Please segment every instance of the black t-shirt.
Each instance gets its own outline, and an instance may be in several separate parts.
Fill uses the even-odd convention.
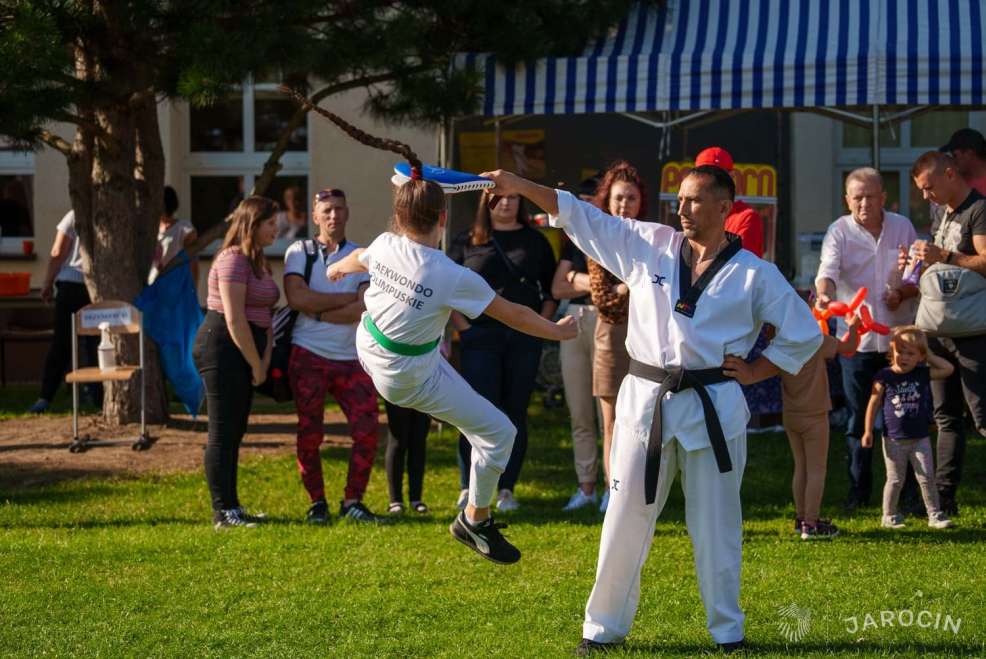
[[[873,380],[884,385],[884,396],[883,407],[884,425],[887,436],[894,440],[909,439],[920,439],[928,436],[928,429],[932,416],[932,399],[930,385],[930,369],[924,365],[919,365],[907,373],[896,373],[890,367],[886,367],[877,372]]]
[[[952,213],[948,213],[947,208],[943,206],[939,206],[934,209],[931,231],[935,244],[944,249],[968,255],[977,255],[973,242],[973,236],[980,235],[986,235],[986,198],[975,189],[971,189],[969,196]]]
[[[566,260],[572,262],[572,270],[577,273],[588,274],[587,261],[585,255],[570,241],[566,240],[560,254],[560,260]],[[590,305],[592,303],[590,293],[570,300],[570,304]]]
[[[506,257],[512,262],[512,272],[494,246],[492,240],[482,245],[472,245],[469,230],[460,233],[452,242],[447,255],[455,262],[477,273],[500,295],[509,301],[526,306],[540,313],[543,300],[551,299],[550,288],[556,265],[553,251],[546,237],[534,228],[524,227],[511,231],[493,230],[492,236]],[[483,314],[472,323],[492,323],[497,322]],[[521,282],[518,274],[524,277],[525,282]]]

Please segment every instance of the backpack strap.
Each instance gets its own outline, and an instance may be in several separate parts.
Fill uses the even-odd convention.
[[[313,267],[318,255],[318,249],[314,240],[306,239],[303,243],[306,255],[306,260],[304,272],[304,277],[306,284],[310,285],[311,275],[313,271]],[[288,315],[287,319],[284,323],[282,332],[278,336],[284,340],[290,340],[299,312],[296,310],[291,310]]]
[[[304,273],[305,282],[310,285],[311,275],[314,263],[318,255],[318,249],[313,239],[306,239],[304,242],[304,246],[306,254],[306,261]]]

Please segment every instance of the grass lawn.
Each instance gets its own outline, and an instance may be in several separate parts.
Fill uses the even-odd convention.
[[[0,493],[0,651],[1,655],[200,656],[471,656],[538,657],[569,656],[580,637],[583,608],[593,582],[601,519],[597,512],[561,513],[574,482],[566,416],[532,405],[532,442],[517,494],[523,508],[508,516],[508,535],[525,553],[520,564],[506,568],[484,561],[448,537],[458,480],[451,430],[431,436],[424,496],[435,512],[429,517],[411,516],[386,527],[368,528],[339,523],[316,529],[301,523],[307,502],[291,457],[255,459],[240,466],[240,492],[246,504],[273,517],[263,528],[217,533],[211,529],[204,481],[200,473],[135,479],[76,481]],[[849,519],[834,515],[844,534],[831,542],[804,543],[793,538],[789,489],[790,457],[783,435],[751,437],[744,485],[745,537],[742,604],[747,614],[748,655],[979,656],[986,654],[986,448],[981,440],[970,441],[958,529],[934,532],[916,518],[901,533],[879,529],[876,507]],[[689,656],[712,652],[697,591],[680,490],[675,486],[644,570],[641,606],[626,646],[615,654]],[[834,514],[846,488],[840,436],[832,448],[825,511]],[[810,612],[808,633],[801,641],[789,642],[780,631],[781,608],[793,604]],[[323,453],[329,492],[341,493],[348,454],[333,448]],[[387,503],[382,451],[366,499],[371,509],[382,511]],[[882,460],[876,459],[877,480],[882,485]]]

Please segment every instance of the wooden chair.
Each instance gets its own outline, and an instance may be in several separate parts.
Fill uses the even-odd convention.
[[[66,382],[72,384],[73,410],[73,441],[70,446],[70,452],[81,452],[96,444],[96,440],[88,435],[80,438],[78,426],[79,394],[79,384],[102,382],[126,382],[136,375],[141,379],[140,422],[140,436],[131,446],[133,450],[147,450],[154,442],[146,433],[145,415],[146,401],[146,380],[144,376],[145,347],[141,312],[129,303],[116,300],[91,303],[72,315],[72,371],[66,375]],[[139,342],[139,365],[117,365],[114,369],[103,371],[98,366],[79,369],[78,354],[78,336],[100,336],[99,324],[108,323],[110,332],[114,334],[137,334]]]

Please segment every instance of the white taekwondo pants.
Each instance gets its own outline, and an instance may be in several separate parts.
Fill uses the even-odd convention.
[[[711,447],[687,452],[675,438],[663,445],[657,496],[653,505],[645,505],[644,488],[646,444],[639,436],[621,430],[618,422],[611,454],[612,477],[609,506],[603,525],[596,579],[586,607],[583,637],[598,642],[620,641],[628,634],[639,603],[641,570],[653,540],[656,521],[665,504],[675,473],[680,471],[686,503],[686,524],[692,542],[697,578],[711,636],[717,644],[743,640],[744,615],[739,607],[742,530],[740,487],[746,460],[746,433],[726,438],[733,470],[721,475]]]

